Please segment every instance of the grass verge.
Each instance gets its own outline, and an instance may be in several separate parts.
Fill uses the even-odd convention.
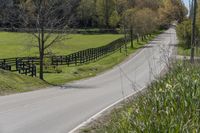
[[[44,88],[48,86],[50,86],[49,85],[42,81],[36,78],[28,77],[30,76],[25,76],[13,73],[14,72],[3,71],[5,70],[0,70],[0,95],[5,95],[15,93],[31,91],[36,89],[37,88]]]
[[[190,49],[186,48],[185,48],[179,45],[178,48],[178,55],[185,56],[190,56],[191,54],[191,49],[189,48]],[[195,48],[195,56],[200,56],[200,48]]]
[[[175,65],[173,69],[161,79],[152,84],[147,90],[147,91],[134,99],[130,99],[128,103],[124,104],[121,108],[115,110],[106,117],[104,121],[98,122],[90,127],[82,130],[81,132],[110,133],[119,133],[142,132],[187,132],[198,133],[200,130],[200,68],[199,70],[200,65],[192,65],[187,63],[185,64],[181,64]]]
[[[127,46],[127,53],[126,55],[126,50],[123,48],[120,54],[120,51],[118,51],[108,56],[103,58],[98,61],[83,65],[77,66],[69,66],[71,67],[63,66],[58,66],[56,69],[61,73],[52,73],[50,72],[45,74],[44,76],[46,81],[51,84],[58,85],[71,81],[95,76],[100,73],[112,68],[113,67],[120,63],[124,60],[131,54],[137,51],[138,50],[143,48],[145,44],[154,39],[160,32],[157,32],[150,36],[145,40],[138,42],[135,39],[134,42],[134,48],[131,48],[130,46],[130,42]]]

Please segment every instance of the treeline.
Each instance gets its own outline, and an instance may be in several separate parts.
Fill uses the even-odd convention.
[[[171,21],[176,20],[180,22],[183,20],[187,13],[187,11],[184,5],[181,0],[57,0],[56,3],[58,5],[67,2],[67,6],[63,7],[64,8],[58,10],[57,17],[65,15],[67,19],[67,25],[72,28],[119,28],[125,25],[129,27],[134,28],[134,30],[141,29],[143,33],[146,30],[144,26],[148,26],[148,28],[153,28],[156,26],[160,26],[164,27],[168,25]],[[20,6],[25,4],[28,8],[27,11],[29,11],[29,16],[34,15],[34,7],[32,1],[45,1],[50,2],[53,0],[0,0],[0,27],[7,27],[20,28],[24,25],[20,24],[21,20]]]
[[[180,46],[186,49],[190,49],[191,48],[192,34],[192,22],[193,12],[194,14],[193,9],[193,7],[191,7],[191,9],[190,13],[189,18],[184,19],[178,26],[177,29],[177,34],[180,42]],[[199,48],[200,38],[200,1],[198,0],[197,3],[197,12],[196,19],[196,23],[195,27],[196,25],[195,41],[196,44]]]

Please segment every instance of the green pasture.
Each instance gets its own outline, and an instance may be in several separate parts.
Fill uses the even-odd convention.
[[[65,36],[66,39],[58,43],[54,44],[51,48],[46,51],[49,52],[53,52],[54,54],[61,55],[65,55],[82,50],[90,48],[93,48],[105,45],[123,36],[124,35],[116,34],[70,34]],[[7,32],[0,32],[0,58],[18,57],[27,56],[38,56],[38,50],[37,45],[36,38],[34,38],[32,34],[23,33]]]

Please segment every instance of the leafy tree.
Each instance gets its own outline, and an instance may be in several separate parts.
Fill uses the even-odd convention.
[[[96,5],[95,0],[81,0],[81,2],[80,2],[78,7],[77,12],[78,17],[81,22],[81,24],[85,26],[85,27],[89,26],[89,22],[91,27],[92,24],[95,20],[96,11],[95,7]]]
[[[197,24],[200,31],[200,1],[198,1],[197,16]]]
[[[125,11],[129,8],[129,1],[127,0],[116,0],[116,9],[118,13],[118,14],[122,16]]]
[[[184,21],[180,24],[177,26],[177,35],[179,39],[180,43],[182,47],[187,48],[189,49],[191,45],[190,46],[191,42],[191,38],[192,34],[191,36],[192,31],[191,30],[192,24],[191,20],[186,20]]]
[[[126,11],[125,12],[123,16],[124,21],[124,25],[129,29],[130,33],[131,40],[133,40],[133,37],[136,36],[142,36],[142,37],[148,34],[151,34],[156,28],[158,24],[157,23],[157,19],[155,11],[152,10],[148,8],[139,9],[135,8],[131,8],[133,9],[129,9]],[[133,41],[131,41],[131,46],[133,49]]]
[[[113,0],[96,0],[96,8],[98,19],[98,21],[100,25],[108,28],[110,26],[109,23],[109,18],[110,18],[112,14],[115,9],[115,1]]]
[[[183,20],[187,12],[187,11],[181,0],[62,0],[69,3],[70,8],[65,8],[67,9],[63,10],[65,12],[68,19],[69,25],[71,27],[104,27],[108,28],[110,27],[114,28],[118,26],[120,21],[122,22],[122,17],[125,11],[132,8],[136,8],[140,9],[147,8],[157,13],[157,16],[159,16],[159,21],[160,25],[168,25],[171,21],[176,20],[180,22]],[[12,14],[7,15],[7,19],[9,19],[9,21],[13,20],[13,22],[5,25],[9,26],[7,27],[22,27],[19,22],[21,21],[17,12],[18,8],[18,7],[5,8],[5,5],[13,5],[13,3],[17,3],[22,2],[30,3],[27,8],[31,9],[34,5],[29,2],[32,1],[38,1],[36,0],[0,0],[1,4],[0,13],[1,19],[2,17],[2,10],[6,9],[5,13],[9,11],[10,13],[12,10]],[[29,16],[33,15],[30,12]],[[61,0],[56,0],[59,1]],[[59,17],[59,12],[58,15]],[[33,25],[35,24],[30,24]]]
[[[137,25],[136,27],[137,31],[141,36],[145,36],[145,35],[149,34],[154,31],[157,25],[156,20],[157,20],[156,17],[156,13],[150,9],[148,8],[143,8],[145,9],[141,9],[136,12],[135,20]]]
[[[120,17],[117,11],[115,11],[117,10],[113,11],[109,19],[109,25],[113,28],[117,27],[119,25]]]
[[[196,21],[197,25],[198,30],[197,28],[198,33],[200,33],[200,6],[200,1],[196,1],[198,2],[197,11],[197,18],[196,20],[197,22]],[[197,39],[198,37],[197,45],[200,45],[200,34],[198,35]]]
[[[131,32],[129,32],[131,39],[131,48],[133,48],[133,40],[134,32],[137,33],[136,24],[137,26],[136,21],[136,15],[137,9],[131,8],[133,9],[129,9],[124,12],[123,17],[123,24],[126,30],[127,29]]]
[[[170,24],[171,22],[177,20],[175,21],[182,22],[187,14],[187,10],[182,1],[180,0],[164,0],[162,6],[161,4],[161,8],[159,8],[160,25],[164,25],[163,26]]]
[[[135,0],[135,2],[134,6],[138,8],[148,8],[153,10],[157,10],[160,6],[162,2],[161,0]]]

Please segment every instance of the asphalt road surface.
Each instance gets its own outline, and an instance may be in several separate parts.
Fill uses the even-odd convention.
[[[57,87],[31,92],[0,97],[0,133],[67,133],[80,124],[101,110],[107,107],[118,100],[134,92],[135,91],[143,88],[158,77],[161,71],[167,63],[169,58],[173,55],[174,44],[177,43],[175,30],[172,28],[160,35],[148,45],[134,56],[131,57],[123,63],[117,66],[111,70],[96,77],[71,83],[61,87]]]

